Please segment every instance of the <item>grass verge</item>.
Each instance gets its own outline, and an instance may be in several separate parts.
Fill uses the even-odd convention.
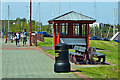
[[[45,37],[44,40],[44,42],[37,42],[37,46],[40,47],[44,47],[53,46],[53,39],[51,38]]]
[[[110,62],[117,65],[114,66],[110,65],[110,66],[93,67],[91,67],[76,69],[76,70],[90,78],[118,78],[118,72],[120,69],[118,67],[118,43],[117,43],[113,41],[104,41],[90,40],[89,43],[90,41],[89,45],[97,48],[104,49],[104,50],[98,52],[105,54],[106,54],[106,61],[109,62]],[[52,46],[52,38],[45,38],[45,42],[41,42],[37,43],[39,44],[39,47],[46,46]],[[45,50],[45,52],[46,52],[54,56],[55,56],[55,51],[53,50]],[[73,51],[75,50],[71,50],[69,51]],[[107,50],[109,51],[106,51]]]

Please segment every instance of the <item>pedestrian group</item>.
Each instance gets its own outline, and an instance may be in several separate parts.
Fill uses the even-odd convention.
[[[20,34],[17,30],[15,34],[14,33],[14,38],[16,42],[16,46],[20,47],[19,40],[20,40],[20,36],[21,38],[22,36],[23,46],[26,46],[27,36],[27,34],[26,29],[23,29],[23,30]]]

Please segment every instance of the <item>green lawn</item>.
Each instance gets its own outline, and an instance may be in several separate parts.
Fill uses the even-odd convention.
[[[110,63],[116,64],[116,66],[112,66],[111,64],[111,66],[107,66],[97,67],[84,68],[76,69],[81,73],[91,78],[118,78],[118,69],[119,71],[118,64],[118,43],[111,41],[102,41],[90,40],[90,41],[89,45],[94,47],[106,50],[109,50],[109,52],[105,51],[98,51],[101,53],[106,54],[106,61],[108,62],[112,62]]]
[[[94,67],[82,68],[76,70],[83,74],[90,78],[118,78],[118,66],[103,66],[99,67]]]
[[[106,54],[106,61],[109,62],[110,62],[117,65],[113,66],[111,65],[109,66],[94,67],[81,68],[76,70],[90,78],[118,78],[118,69],[119,71],[118,64],[118,43],[111,41],[104,41],[90,40],[89,43],[90,41],[89,45],[97,48],[104,49],[103,51],[100,51],[100,53]],[[52,46],[52,38],[45,38],[45,42],[40,42],[38,43],[40,47],[43,46]],[[53,50],[46,50],[45,52],[49,53],[54,56],[55,55],[55,51]],[[104,51],[107,50],[109,51]]]
[[[118,65],[118,43],[113,41],[100,41],[90,40],[90,45],[88,46],[94,46],[94,47],[106,50],[109,50],[107,51],[98,51],[101,53],[106,54],[106,59],[107,61]]]
[[[46,50],[44,51],[52,55],[53,56],[55,56],[55,50],[51,50],[53,49],[49,50]]]
[[[44,42],[37,42],[37,46],[42,47],[53,46],[53,40],[54,39],[45,37],[44,40]]]

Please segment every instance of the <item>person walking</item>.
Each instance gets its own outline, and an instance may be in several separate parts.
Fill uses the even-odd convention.
[[[26,46],[26,40],[27,34],[26,29],[23,29],[22,35],[23,39],[23,46]]]
[[[16,46],[20,47],[19,43],[20,35],[18,31],[15,33],[15,34]]]

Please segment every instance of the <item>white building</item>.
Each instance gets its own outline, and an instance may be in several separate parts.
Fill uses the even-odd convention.
[[[89,24],[90,27],[97,27],[101,29],[103,26],[104,28],[104,24],[102,23],[96,23],[96,22],[92,24]]]

